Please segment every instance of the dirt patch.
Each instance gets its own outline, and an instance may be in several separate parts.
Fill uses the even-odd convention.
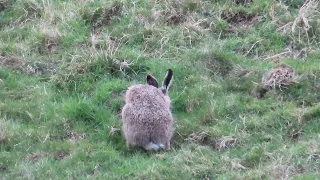
[[[14,69],[21,70],[23,65],[23,64],[20,58],[16,56],[0,56],[0,68],[1,66],[6,67],[12,69]]]
[[[70,154],[66,152],[57,152],[55,153],[54,154],[54,159],[58,161],[61,161],[65,159],[70,156]]]

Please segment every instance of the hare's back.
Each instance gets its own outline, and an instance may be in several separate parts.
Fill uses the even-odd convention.
[[[149,85],[137,85],[129,88],[126,94],[126,103],[131,103],[136,105],[137,106],[151,108],[153,107],[158,108],[166,108],[168,103],[165,96],[160,89],[154,87]]]

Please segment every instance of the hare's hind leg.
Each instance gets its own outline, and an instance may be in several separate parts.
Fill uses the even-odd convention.
[[[170,145],[170,141],[166,142],[165,146],[165,150],[170,150],[171,149]]]

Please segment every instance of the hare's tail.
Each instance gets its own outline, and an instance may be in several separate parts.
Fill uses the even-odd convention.
[[[165,147],[162,143],[156,144],[152,142],[149,142],[144,148],[148,151],[152,150],[157,151],[160,149],[164,149]]]

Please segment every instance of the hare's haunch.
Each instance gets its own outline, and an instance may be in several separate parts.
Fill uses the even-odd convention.
[[[144,149],[149,150],[170,149],[170,143],[173,133],[173,118],[170,109],[170,99],[168,95],[168,91],[173,79],[173,72],[170,68],[167,72],[160,89],[157,81],[152,75],[147,75],[147,84],[143,85],[140,84],[129,87],[126,93],[125,100],[125,105],[122,111],[122,130],[128,147],[137,146],[143,147]]]

